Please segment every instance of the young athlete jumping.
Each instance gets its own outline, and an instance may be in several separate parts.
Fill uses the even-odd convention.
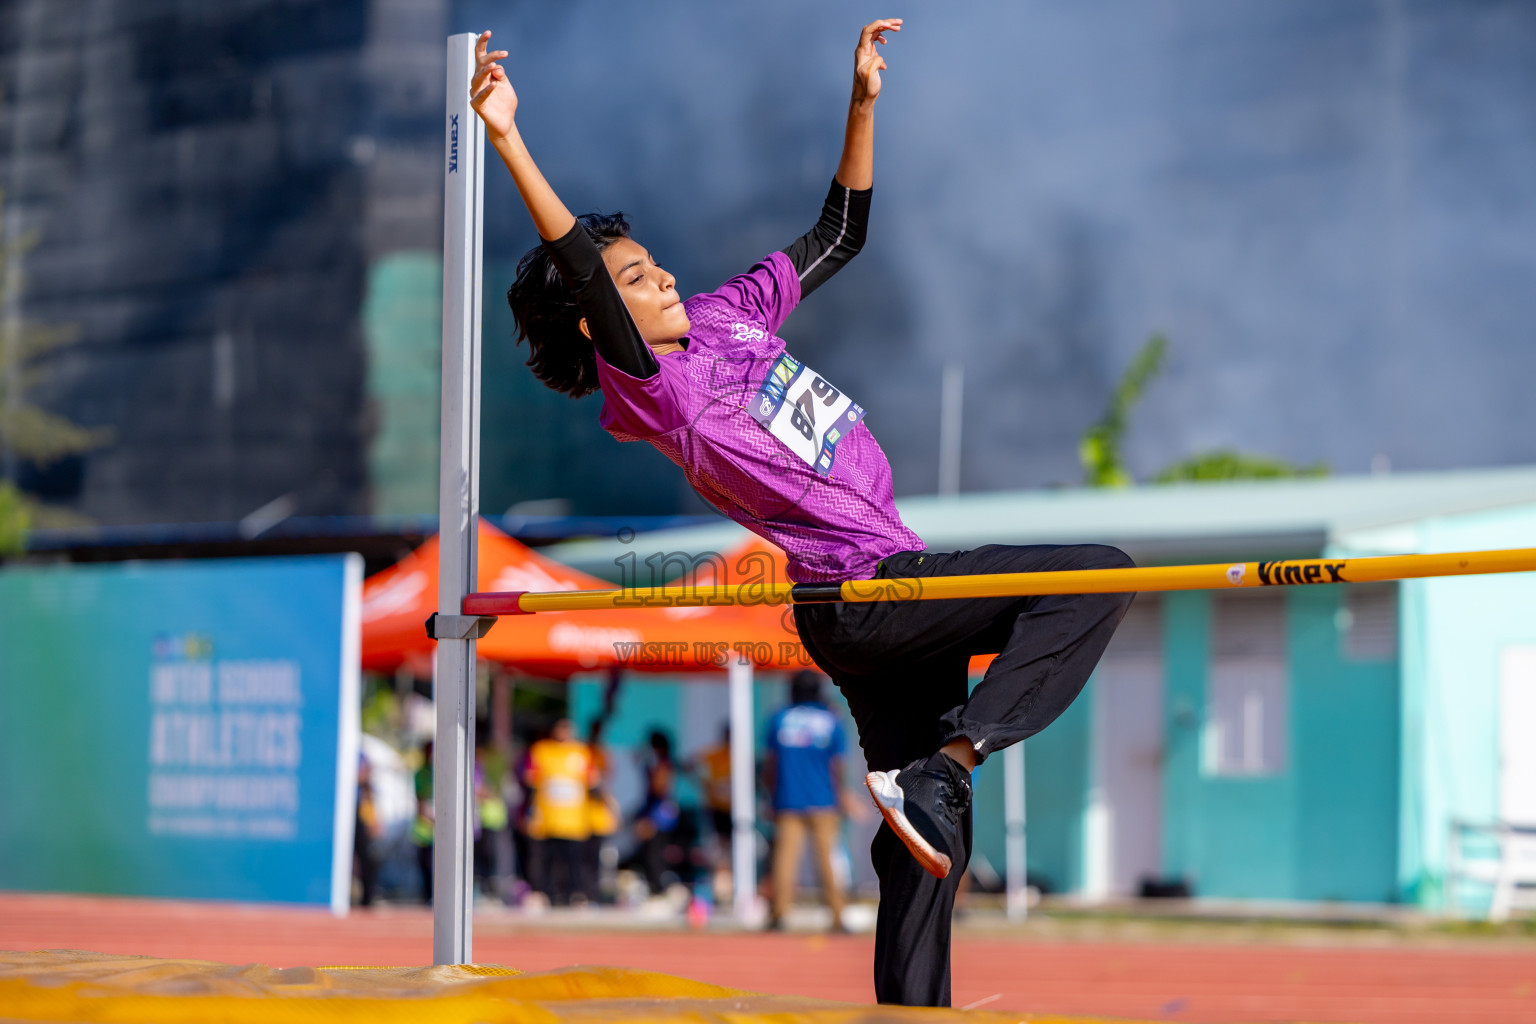
[[[603,390],[602,425],[616,440],[648,442],[680,467],[697,493],[732,519],[785,550],[794,583],[1127,567],[1131,559],[1112,547],[988,545],[971,551],[934,553],[902,521],[894,504],[890,468],[856,401],[787,353],[778,332],[795,305],[834,275],[863,245],[872,195],[873,113],[886,63],[877,49],[903,22],[884,18],[866,25],[860,34],[842,156],[819,219],[809,232],[712,291],[685,300],[620,214],[573,217],[540,173],[515,127],[517,98],[485,32],[478,42],[471,101],[519,190],[543,242],[524,256],[507,296],[535,375],[549,387],[576,397]],[[869,768],[868,787],[885,820],[870,849],[880,884],[874,974],[880,1003],[950,1005],[949,934],[954,896],[971,844],[970,771],[987,756],[1046,728],[1079,694],[1130,602],[1130,595],[1095,595],[795,605],[795,621],[805,648],[846,696]],[[975,691],[967,696],[967,660],[977,653],[998,653]]]

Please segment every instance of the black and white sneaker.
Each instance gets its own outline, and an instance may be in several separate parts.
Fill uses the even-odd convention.
[[[866,776],[866,785],[886,822],[925,870],[941,880],[948,875],[959,847],[962,823],[972,798],[969,775],[958,763],[943,753],[913,762],[903,769],[871,772]]]

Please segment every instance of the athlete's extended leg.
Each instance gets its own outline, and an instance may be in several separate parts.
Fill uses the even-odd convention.
[[[1081,594],[1029,597],[999,611],[991,625],[958,646],[969,654],[1000,650],[981,683],[966,702],[943,714],[942,751],[895,770],[871,772],[867,778],[869,790],[887,823],[925,870],[943,879],[962,845],[961,816],[970,799],[968,778],[954,770],[959,766],[969,769],[994,750],[1026,738],[1052,722],[1077,696],[1104,651],[1130,600],[1130,594]],[[996,546],[939,558],[934,572],[998,571],[1082,569],[1127,565],[1130,559],[1112,548],[1038,549]],[[975,602],[971,609],[943,610],[917,619],[926,642],[949,631],[934,622],[964,629],[965,612],[980,612],[988,602]],[[941,602],[910,602],[918,614]]]
[[[876,999],[883,1004],[946,1006],[950,1003],[950,933],[955,890],[968,856],[969,816],[965,816],[965,850],[954,854],[955,870],[944,880],[932,876],[914,859],[888,825],[882,824],[870,849],[880,886],[873,971]],[[923,660],[864,676],[839,675],[827,667],[847,700],[858,725],[860,741],[869,768],[899,768],[938,749],[942,715],[967,699],[967,655],[956,653]],[[811,653],[819,658],[817,648],[801,627]],[[954,765],[956,776],[963,782],[966,773]]]
[[[955,895],[968,859],[971,834],[970,817],[966,814],[954,870],[941,880],[922,868],[887,824],[882,823],[871,845],[871,858],[881,885],[875,935],[874,976],[876,998],[879,1003],[918,1006],[951,1006],[950,967],[951,933]]]
[[[943,727],[929,753],[948,740],[964,735],[976,746],[978,763],[994,751],[1044,729],[1075,699],[1096,665],[1131,600],[1131,594],[1082,594],[1025,597],[808,605],[796,606],[796,621],[806,648],[835,681],[904,672],[915,662],[936,657],[965,657],[981,653],[999,653],[973,694],[962,696],[942,711]],[[944,576],[1126,567],[1133,563],[1122,551],[1106,546],[991,546],[951,553],[902,553],[883,560],[879,578]],[[902,767],[877,764],[865,737],[928,728],[929,722],[910,722],[912,709],[894,705],[873,690],[870,702],[850,703],[871,768]]]
[[[958,841],[950,852],[954,866],[946,878],[936,878],[915,859],[888,824],[882,823],[871,846],[871,858],[880,883],[874,964],[875,994],[879,1003],[924,1006],[950,1006],[950,935],[956,889],[969,857],[971,822],[968,808],[961,814]],[[860,732],[870,768],[893,769],[928,756],[938,747],[941,715],[966,699],[968,655],[955,653],[917,661],[905,666],[849,682],[843,691],[856,715],[869,725]],[[968,774],[951,762],[950,782],[968,791]]]
[[[944,715],[944,741],[963,736],[971,741],[979,763],[986,755],[1040,732],[1064,712],[1083,689],[1135,595],[1125,594],[1052,595],[1024,599],[1010,624],[1007,613],[999,617],[995,632],[982,635],[970,653],[999,652],[965,704]],[[1133,561],[1116,548],[1098,546],[1066,548],[1050,552],[1029,548],[995,546],[970,552],[955,560],[954,573],[1051,571],[1058,568],[1091,569],[1131,567]]]
[[[968,858],[970,844],[969,775],[949,757],[935,753],[947,740],[964,735],[976,749],[977,761],[1048,726],[1081,691],[1130,602],[1131,594],[812,605],[796,606],[797,625],[808,652],[837,683],[848,701],[869,767],[894,782],[897,804],[910,795],[920,796],[928,824],[939,819],[943,835],[933,837],[944,862],[919,864],[908,835],[897,837],[890,813],[871,850],[881,886],[875,972],[878,1000],[909,1005],[948,1005],[949,924],[956,884]],[[878,575],[885,578],[1123,567],[1130,559],[1112,547],[988,547],[948,554],[906,553],[885,559]],[[971,654],[1000,652],[973,695],[966,695],[966,664]]]

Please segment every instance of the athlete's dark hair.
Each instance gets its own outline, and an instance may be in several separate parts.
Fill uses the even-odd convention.
[[[508,289],[507,300],[514,317],[518,341],[527,339],[531,351],[526,363],[546,386],[578,399],[599,389],[595,354],[592,344],[578,329],[581,314],[577,301],[553,264],[546,246],[541,244],[528,251],[519,262],[514,282]],[[607,214],[591,213],[576,218],[602,252],[619,239],[630,237],[630,225],[622,213]]]

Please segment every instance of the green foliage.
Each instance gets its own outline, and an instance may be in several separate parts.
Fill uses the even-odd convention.
[[[1150,381],[1161,371],[1167,348],[1166,337],[1157,333],[1146,342],[1133,358],[1117,385],[1104,414],[1085,433],[1080,443],[1079,455],[1085,474],[1085,483],[1091,487],[1127,487],[1135,482],[1124,465],[1121,445],[1130,413],[1139,400]]]
[[[403,716],[399,701],[390,686],[391,680],[375,678],[370,674],[364,678],[364,694],[361,710],[361,731],[382,738],[391,739],[401,731]]]
[[[30,526],[31,516],[27,505],[20,493],[8,482],[0,481],[0,557],[22,552],[25,548],[26,534]]]
[[[1247,454],[1228,449],[1219,449],[1197,454],[1168,466],[1154,477],[1154,482],[1160,484],[1194,481],[1267,479],[1326,476],[1331,471],[1326,463],[1321,462],[1306,466],[1301,466],[1275,458]]]
[[[1079,453],[1087,487],[1120,488],[1131,486],[1135,481],[1124,465],[1122,443],[1131,412],[1151,382],[1162,369],[1168,345],[1164,335],[1155,334],[1143,345],[1123,374],[1102,417],[1086,431],[1080,443]],[[1302,466],[1271,457],[1248,454],[1228,449],[1217,449],[1192,455],[1165,468],[1154,477],[1154,482],[1161,484],[1191,481],[1270,479],[1326,476],[1330,471],[1325,462]]]
[[[73,327],[29,324],[16,313],[23,284],[19,258],[37,243],[35,232],[16,237],[0,234],[0,453],[9,463],[21,458],[43,465],[64,456],[86,452],[108,442],[111,431],[81,427],[28,401],[27,394],[48,378],[48,368],[39,362],[45,354],[78,341],[78,331]],[[27,531],[35,520],[45,519],[57,521],[73,519],[68,513],[31,503],[8,481],[0,481],[0,555],[23,550]]]

